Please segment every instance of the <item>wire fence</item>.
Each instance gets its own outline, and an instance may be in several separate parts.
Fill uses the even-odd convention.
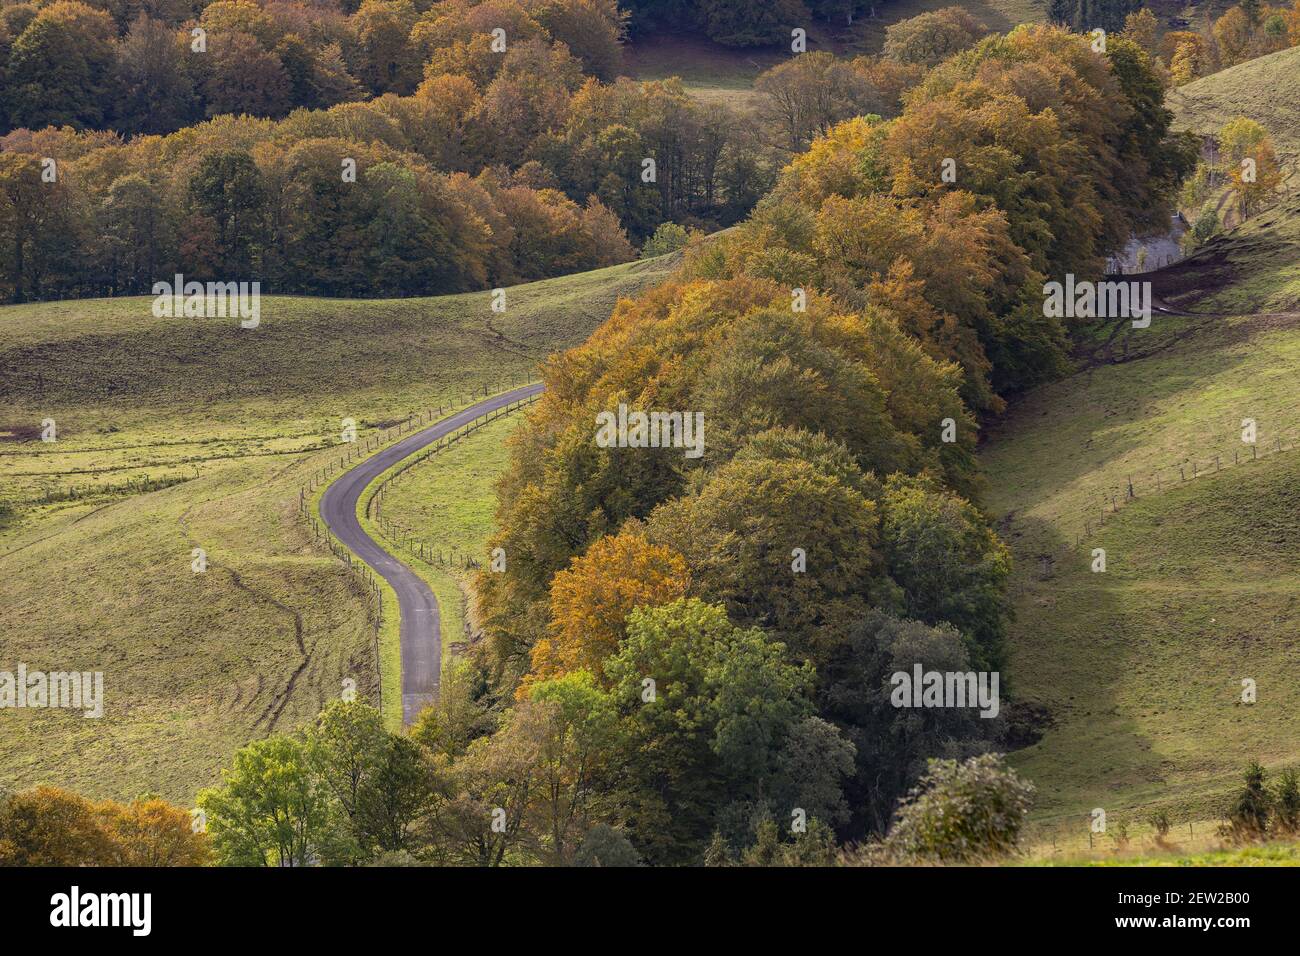
[[[315,493],[349,470],[352,464],[485,398],[527,384],[527,378],[505,384],[479,386],[469,392],[464,403],[443,404],[411,413],[401,420],[361,440],[339,443],[349,446],[347,450],[313,471],[308,482],[299,487],[298,510],[312,533],[314,542],[323,543],[346,568],[366,605],[368,619],[374,626],[373,650],[375,663],[378,708],[383,710],[380,638],[384,620],[383,589],[375,572],[337,539],[316,513],[313,504]],[[420,541],[416,547],[410,534],[383,520],[381,499],[387,486],[408,469],[456,443],[487,423],[535,402],[539,396],[534,395],[481,414],[381,476],[367,491],[366,516],[374,518],[382,533],[415,555],[430,553],[429,543]]]
[[[1036,818],[1028,823],[1022,843],[1036,847],[1039,853],[1065,854],[1106,852],[1122,853],[1134,848],[1136,842],[1144,839],[1158,845],[1194,845],[1199,848],[1216,848],[1225,840],[1218,830],[1223,821],[1193,814],[1161,821],[1169,828],[1164,832],[1153,822],[1151,807],[1107,808],[1107,827],[1101,831],[1094,830],[1093,814],[1081,812]],[[1102,486],[1096,493],[1095,505],[1083,512],[1073,546],[1068,543],[1054,553],[1040,555],[1043,577],[1050,575],[1052,561],[1075,552],[1090,537],[1101,530],[1129,503],[1201,480],[1222,475],[1300,446],[1300,431],[1281,431],[1265,441],[1242,442],[1214,453],[1193,455],[1165,468],[1126,475],[1123,480]]]
[[[1067,856],[1125,852],[1141,849],[1144,842],[1156,847],[1177,845],[1185,849],[1215,849],[1226,841],[1220,830],[1223,820],[1204,817],[1203,813],[1184,817],[1167,813],[1157,824],[1155,811],[1150,807],[1124,808],[1105,808],[1104,826],[1098,827],[1098,818],[1091,812],[1079,812],[1032,819],[1025,826],[1020,843],[1034,856]]]
[[[1203,453],[1188,457],[1165,468],[1126,474],[1123,479],[1102,485],[1091,492],[1092,503],[1072,518],[1068,515],[1058,517],[1056,525],[1065,532],[1066,542],[1056,550],[1038,554],[1043,574],[1049,575],[1053,561],[1073,553],[1117,515],[1124,506],[1137,500],[1159,494],[1195,481],[1217,476],[1300,446],[1300,431],[1289,430],[1274,434],[1268,439],[1249,443],[1241,442],[1213,453]],[[1069,528],[1074,521],[1074,543],[1069,542]]]
[[[386,519],[383,513],[389,487],[400,483],[408,470],[428,460],[431,456],[468,436],[472,432],[537,401],[540,396],[534,395],[481,415],[420,453],[405,460],[402,465],[389,473],[378,482],[367,502],[366,517],[373,519],[386,536],[415,556],[431,564],[446,568],[456,567],[466,571],[482,567],[476,556],[453,547],[445,551],[406,528]]]

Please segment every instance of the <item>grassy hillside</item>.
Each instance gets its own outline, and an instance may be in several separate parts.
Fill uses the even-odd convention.
[[[1016,697],[1044,708],[1043,739],[1014,756],[1014,762],[1039,786],[1038,817],[1086,838],[1086,813],[1095,806],[1139,821],[1153,804],[1167,806],[1177,821],[1214,819],[1247,760],[1258,757],[1266,766],[1300,763],[1300,736],[1287,690],[1300,680],[1300,648],[1295,643],[1300,547],[1300,451],[1294,366],[1300,358],[1300,327],[1284,319],[1157,319],[1149,333],[1161,344],[1142,358],[1093,368],[1035,392],[1016,405],[984,449],[989,504],[1016,556],[1008,681]],[[1242,418],[1257,419],[1259,461],[1239,439]],[[1241,705],[1241,679],[1257,680],[1259,703]],[[1107,572],[1090,571],[1093,548],[1106,550]],[[1130,479],[1137,499],[1125,503]]]
[[[702,37],[662,36],[650,35],[638,39],[624,48],[623,72],[639,80],[657,80],[677,76],[693,95],[704,103],[720,103],[743,112],[755,109],[762,97],[752,89],[757,75],[787,59],[788,50],[777,49],[741,50],[716,44]]]
[[[1175,127],[1206,135],[1215,133],[1228,121],[1241,115],[1256,120],[1268,130],[1285,173],[1284,190],[1280,203],[1202,248],[1161,280],[1170,300],[1194,305],[1201,310],[1240,311],[1283,311],[1295,309],[1300,300],[1300,198],[1293,193],[1300,184],[1300,103],[1281,92],[1300,85],[1300,48],[1292,48],[1231,67],[1170,92],[1167,101],[1175,116]]]
[[[374,633],[359,588],[297,518],[298,490],[323,466],[338,459],[342,419],[355,418],[361,442],[412,412],[464,401],[472,388],[526,379],[549,351],[578,343],[606,316],[619,295],[632,295],[667,274],[673,257],[511,288],[505,315],[490,312],[487,294],[369,302],[266,297],[259,329],[242,331],[234,320],[155,320],[146,298],[38,304],[0,309],[0,494],[17,512],[0,527],[0,669],[103,670],[107,715],[98,721],[59,711],[10,711],[0,743],[0,787],[52,782],[93,795],[128,797],[149,789],[183,802],[214,779],[222,761],[243,741],[306,721],[352,677],[364,693],[374,689]],[[191,550],[205,548],[210,566],[202,575],[191,571]],[[56,420],[58,442],[40,442],[40,422]]]
[[[1294,171],[1300,156],[1300,101],[1281,92],[1300,85],[1300,46],[1291,48],[1242,63],[1170,91],[1166,102],[1175,115],[1175,129],[1188,129],[1200,134],[1211,134],[1234,117],[1245,116],[1254,119],[1270,131],[1280,159]]]

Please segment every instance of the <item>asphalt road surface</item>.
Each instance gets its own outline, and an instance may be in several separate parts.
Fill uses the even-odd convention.
[[[437,698],[441,667],[440,608],[430,588],[411,568],[381,546],[362,529],[356,516],[357,504],[365,488],[384,471],[486,413],[540,393],[544,385],[536,383],[488,398],[407,437],[361,462],[328,486],[320,501],[320,515],[329,529],[341,543],[384,578],[396,593],[399,605],[403,726],[411,724],[421,709]]]

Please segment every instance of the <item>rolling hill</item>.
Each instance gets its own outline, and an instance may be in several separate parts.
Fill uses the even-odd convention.
[[[505,315],[490,312],[488,293],[392,301],[340,301],[266,296],[259,329],[242,330],[230,320],[154,319],[148,298],[49,303],[0,308],[0,486],[14,513],[0,528],[0,659],[34,669],[103,671],[107,714],[96,722],[66,711],[14,711],[0,744],[0,787],[59,784],[93,796],[131,797],[147,789],[182,802],[213,781],[222,761],[242,742],[307,721],[352,677],[364,695],[375,690],[375,634],[361,589],[298,516],[299,490],[339,456],[343,419],[352,418],[364,443],[410,414],[467,402],[469,392],[528,378],[549,351],[577,343],[607,316],[615,301],[661,279],[676,261],[672,256],[509,289]],[[39,441],[42,420],[57,423],[57,443]],[[207,571],[192,571],[193,548],[206,551]]]
[[[1296,490],[1300,485],[1300,415],[1292,370],[1300,358],[1300,316],[1263,318],[1159,318],[1150,330],[1129,330],[1132,337],[1156,333],[1142,355],[1136,347],[1032,393],[1014,405],[980,453],[989,477],[987,503],[1016,557],[1007,686],[1039,715],[1040,740],[1013,755],[1013,762],[1039,787],[1038,822],[1086,842],[1088,811],[1100,805],[1111,817],[1140,822],[1153,807],[1166,807],[1179,822],[1216,820],[1245,763],[1254,757],[1272,768],[1300,763],[1300,731],[1295,728],[1290,690],[1300,678],[1300,650],[1293,635],[1300,581],[1296,560],[1300,537]],[[1241,704],[1243,678],[1258,682],[1259,703]],[[1241,441],[1243,418],[1255,419],[1259,433],[1253,446]],[[1105,549],[1106,572],[1092,571],[1095,548]]]

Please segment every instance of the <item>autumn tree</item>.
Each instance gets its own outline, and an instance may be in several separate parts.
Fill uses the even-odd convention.
[[[875,504],[812,465],[795,460],[738,459],[720,468],[698,492],[663,504],[646,521],[649,540],[671,546],[685,557],[697,594],[725,605],[730,616],[740,624],[768,627],[787,642],[795,659],[822,660],[843,624],[883,595],[876,590],[884,585],[880,570]]]
[[[1148,7],[1144,7],[1137,11],[1129,14],[1125,17],[1124,36],[1136,43],[1146,52],[1153,56],[1158,52],[1159,42],[1158,20]]]
[[[826,52],[812,52],[792,58],[764,72],[755,82],[755,90],[766,95],[765,110],[767,121],[783,133],[783,146],[792,151],[800,151],[816,136],[825,133],[835,124],[856,115],[881,112],[884,108],[884,100],[868,79],[851,64]]]
[[[409,0],[365,0],[353,19],[360,55],[357,78],[375,93],[393,92],[404,95],[413,92],[420,79],[420,64],[410,38],[417,16],[415,8]]]
[[[76,794],[52,786],[40,786],[9,795],[0,803],[0,866],[85,866],[108,865],[114,861],[116,852],[113,842],[93,804]]]
[[[605,658],[616,651],[625,633],[627,616],[635,607],[663,605],[686,595],[690,584],[685,560],[671,548],[650,544],[642,535],[628,532],[602,538],[553,578],[550,589],[550,627],[547,637],[532,647],[533,680],[540,680],[581,670],[601,677]]]
[[[166,133],[178,128],[195,115],[194,85],[183,61],[185,45],[175,32],[160,21],[141,14],[132,24],[128,33],[115,48],[114,80],[119,98],[116,108],[117,127],[128,133]]]
[[[931,67],[952,55],[971,46],[989,30],[962,7],[950,6],[897,22],[887,28],[883,52],[886,57],[902,63],[911,63]]]
[[[112,865],[129,867],[204,866],[211,862],[212,854],[207,833],[201,828],[196,828],[191,813],[155,796],[144,796],[125,804],[108,800],[98,805],[97,811],[112,845],[111,856]]]
[[[627,14],[621,10],[617,0],[546,0],[534,8],[533,13],[539,23],[553,39],[564,43],[571,53],[581,61],[584,73],[605,80],[612,80],[616,76],[622,60],[621,44],[626,28]]]
[[[255,37],[241,31],[220,32],[209,38],[202,86],[206,115],[213,116],[225,113],[279,116],[289,112],[291,89],[290,79],[278,57],[264,48]]]
[[[1233,194],[1236,198],[1240,216],[1244,219],[1272,201],[1282,178],[1271,139],[1263,127],[1249,118],[1237,117],[1223,126],[1217,137]]]
[[[1214,22],[1213,35],[1218,47],[1220,57],[1223,66],[1230,66],[1252,57],[1255,38],[1255,27],[1241,6],[1233,6]]]
[[[546,720],[534,719],[526,702],[512,708],[494,734],[473,740],[463,755],[448,767],[447,798],[433,803],[427,820],[427,839],[431,856],[435,861],[470,866],[494,867],[531,858],[541,850],[542,835],[533,828],[533,811],[538,800],[543,799],[546,777],[546,748],[551,727]]]

